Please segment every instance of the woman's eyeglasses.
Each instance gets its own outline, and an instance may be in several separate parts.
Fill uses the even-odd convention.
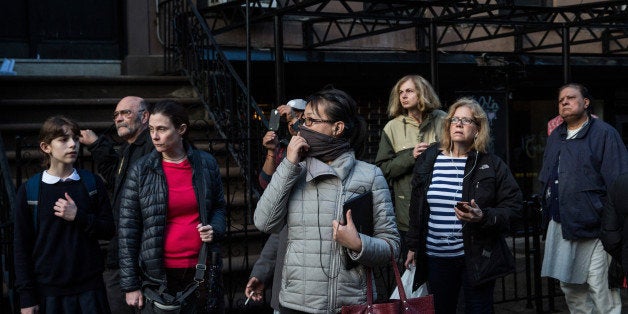
[[[320,123],[333,123],[336,121],[328,120],[316,119],[308,117],[306,117],[298,120],[298,123],[304,125],[308,127],[312,126],[313,124]]]
[[[468,118],[464,117],[462,118],[454,117],[453,117],[449,119],[449,120],[451,124],[456,124],[461,123],[464,125],[477,124],[477,122],[473,119]]]

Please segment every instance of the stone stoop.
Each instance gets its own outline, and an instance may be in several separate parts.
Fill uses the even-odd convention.
[[[71,59],[14,59],[14,64],[13,72],[20,76],[58,76],[62,75],[67,76],[118,76],[122,74],[122,62],[119,60],[93,60]]]
[[[124,96],[133,95],[142,97],[153,104],[162,99],[174,99],[182,103],[190,112],[191,128],[189,138],[197,148],[212,152],[219,164],[225,185],[225,197],[229,200],[228,219],[230,226],[230,235],[224,245],[224,257],[225,271],[248,272],[265,239],[248,220],[245,199],[245,185],[241,178],[240,169],[229,155],[222,141],[211,141],[220,137],[214,130],[213,123],[208,117],[203,104],[187,79],[181,76],[138,76],[106,75],[99,76],[85,75],[23,75],[25,71],[15,64],[16,76],[0,76],[0,107],[3,113],[0,117],[0,131],[14,182],[18,180],[22,182],[39,169],[40,156],[37,137],[42,123],[47,117],[58,114],[65,115],[77,121],[81,128],[93,129],[96,133],[109,135],[117,139],[111,115],[118,101]],[[83,150],[79,166],[93,170],[92,159],[87,150]],[[16,168],[21,167],[23,176],[18,178]],[[22,151],[16,152],[18,143],[22,143]],[[22,158],[18,166],[16,157],[18,153]],[[63,63],[54,65],[63,67]]]
[[[17,141],[22,142],[26,148],[22,155],[25,160],[32,159],[38,154],[37,136],[43,121],[50,116],[58,114],[65,115],[77,121],[81,128],[88,128],[100,133],[115,134],[111,115],[118,101],[124,96],[133,95],[141,96],[152,103],[167,98],[176,99],[193,110],[196,117],[203,106],[186,78],[177,76],[62,76],[0,76],[0,107],[3,113],[0,117],[0,129],[10,163],[15,160],[15,150],[18,146]]]

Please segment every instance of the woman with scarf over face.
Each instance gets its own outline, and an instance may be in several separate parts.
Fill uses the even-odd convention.
[[[389,263],[391,254],[398,254],[400,240],[395,221],[390,195],[386,181],[378,167],[356,159],[355,152],[363,149],[366,130],[365,121],[357,115],[356,102],[345,92],[335,89],[327,89],[316,93],[310,97],[297,135],[293,136],[287,148],[286,158],[281,162],[257,205],[254,217],[256,227],[264,232],[279,232],[287,223],[288,241],[283,271],[280,298],[281,313],[327,313],[338,312],[343,305],[362,304],[366,303],[366,267],[373,267]],[[351,209],[343,217],[343,203],[371,190],[373,194],[372,211],[374,230],[372,235],[359,233],[354,225]],[[348,260],[357,263],[358,267],[348,267]]]

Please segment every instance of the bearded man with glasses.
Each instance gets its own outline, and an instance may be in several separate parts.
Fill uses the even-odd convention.
[[[149,103],[140,97],[128,96],[119,101],[112,116],[118,136],[125,141],[120,144],[116,143],[106,135],[97,136],[94,131],[87,129],[81,131],[80,143],[87,146],[97,167],[97,172],[104,178],[108,189],[112,192],[112,203],[114,221],[117,227],[119,215],[119,206],[126,175],[131,164],[154,149],[148,130],[149,109]],[[106,269],[103,275],[107,290],[107,296],[112,313],[134,313],[133,309],[126,304],[125,297],[119,287],[118,244],[118,239],[116,235],[108,244],[107,251]]]

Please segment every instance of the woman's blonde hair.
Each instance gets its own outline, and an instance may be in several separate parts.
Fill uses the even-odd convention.
[[[388,113],[390,117],[394,118],[402,114],[406,114],[407,112],[400,103],[399,96],[399,90],[401,85],[410,80],[414,83],[418,99],[417,107],[423,115],[441,107],[441,103],[435,91],[428,81],[419,75],[407,75],[398,80],[391,90],[389,98]]]
[[[488,122],[487,116],[485,112],[476,100],[466,97],[464,97],[459,99],[449,107],[448,113],[444,121],[440,144],[442,150],[448,151],[453,149],[453,144],[451,140],[450,128],[451,126],[451,119],[454,115],[455,111],[460,107],[466,106],[470,109],[478,129],[478,133],[473,142],[471,148],[483,153],[487,153],[491,142],[490,129]]]

